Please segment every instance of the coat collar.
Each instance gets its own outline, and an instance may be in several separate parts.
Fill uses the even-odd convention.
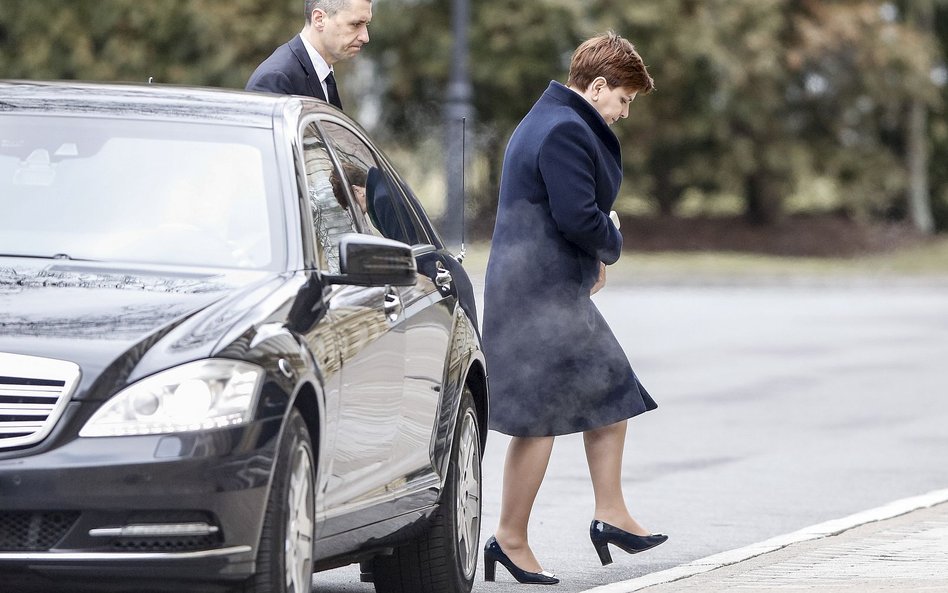
[[[595,108],[579,94],[557,81],[551,81],[543,95],[570,107],[584,120],[612,154],[616,161],[621,167],[621,149],[618,138]]]

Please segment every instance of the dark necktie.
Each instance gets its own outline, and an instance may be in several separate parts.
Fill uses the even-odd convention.
[[[327,101],[341,110],[342,106],[333,72],[331,71],[325,79],[327,91]]]

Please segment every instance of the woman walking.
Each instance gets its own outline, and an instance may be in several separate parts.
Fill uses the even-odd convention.
[[[559,580],[543,570],[528,544],[528,522],[534,501],[547,468],[555,436],[583,431],[587,461],[594,489],[595,508],[589,534],[603,564],[611,563],[609,543],[633,554],[664,542],[668,537],[647,531],[629,514],[622,491],[621,468],[627,419],[658,407],[636,377],[622,349],[589,296],[605,286],[605,266],[619,259],[623,239],[608,214],[617,196],[622,174],[619,141],[609,126],[628,116],[629,105],[638,93],[649,93],[655,86],[640,56],[628,41],[611,32],[585,41],[573,54],[567,85],[552,82],[512,135],[505,154],[497,216],[486,277],[483,336],[491,383],[491,428],[512,436],[505,462],[500,524],[484,550],[485,579],[492,582],[498,561],[521,583],[555,584]]]

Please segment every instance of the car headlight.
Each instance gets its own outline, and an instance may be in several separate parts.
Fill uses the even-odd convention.
[[[244,424],[251,419],[260,385],[265,373],[261,367],[245,362],[222,359],[208,359],[184,364],[148,377],[126,388],[111,398],[92,416],[79,433],[80,437],[93,437],[156,434],[197,431]]]

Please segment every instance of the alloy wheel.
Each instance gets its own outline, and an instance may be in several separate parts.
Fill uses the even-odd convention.
[[[314,533],[314,491],[313,464],[308,448],[299,445],[294,453],[286,503],[287,509],[284,547],[285,577],[286,592],[291,593],[307,593],[311,590],[313,537]]]
[[[458,484],[455,501],[458,560],[466,576],[472,576],[476,567],[481,518],[481,477],[480,446],[476,420],[473,410],[467,409],[464,414],[458,446]]]

